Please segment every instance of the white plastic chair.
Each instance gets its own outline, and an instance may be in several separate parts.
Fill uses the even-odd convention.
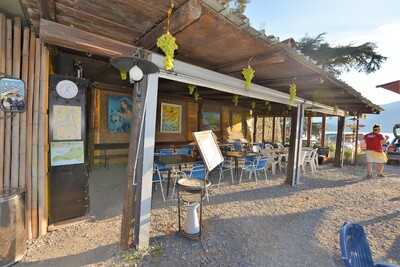
[[[307,151],[302,151],[302,153],[301,157],[302,161],[300,161],[303,172],[304,174],[306,171],[306,166],[309,165],[311,170],[312,174],[315,174],[316,169],[315,165],[314,154],[314,150],[305,150]]]

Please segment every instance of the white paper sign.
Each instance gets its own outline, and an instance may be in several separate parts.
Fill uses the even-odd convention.
[[[194,132],[193,135],[208,170],[209,171],[213,170],[216,167],[224,161],[221,151],[217,143],[215,136],[211,130],[207,130],[209,131]]]

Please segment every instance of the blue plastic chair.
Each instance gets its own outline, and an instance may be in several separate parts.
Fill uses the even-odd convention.
[[[173,149],[160,149],[159,151],[159,155],[162,156],[169,156],[174,155],[174,153]]]
[[[234,143],[233,141],[233,146],[235,151],[242,151],[242,145],[240,141],[235,141]]]
[[[244,172],[248,172],[249,174],[249,180],[251,179],[254,172],[255,165],[256,161],[256,158],[254,157],[245,157],[244,165],[242,166],[241,175],[240,173],[239,183],[243,182],[242,181],[242,177]]]
[[[256,163],[254,168],[254,172],[256,181],[257,183],[257,173],[259,172],[263,172],[265,176],[265,180],[269,179],[268,178],[267,173],[268,159],[266,158],[259,158]]]
[[[366,235],[362,226],[358,224],[354,224],[350,222],[346,222],[341,228],[340,233],[340,240],[341,256],[344,263],[346,267],[399,267],[396,265],[384,263],[380,263],[374,264],[371,251],[369,245]]]
[[[190,171],[188,171],[184,172],[186,176],[193,179],[204,180],[205,184],[205,192],[207,200],[208,201],[209,201],[209,197],[208,188],[209,185],[207,180],[208,174],[208,173],[203,163],[201,162],[202,163],[196,162],[198,163],[195,163]]]
[[[224,159],[224,161],[218,166],[219,170],[219,173],[218,188],[223,177],[225,172],[230,172],[232,183],[233,185],[234,181],[234,174],[235,166],[234,162],[230,159]]]
[[[193,153],[193,148],[190,146],[184,146],[186,147],[177,148],[175,152],[176,152],[177,155],[191,156]]]
[[[159,183],[162,196],[164,203],[165,201],[165,197],[164,195],[162,181],[163,183],[163,178],[161,174],[157,164],[154,165],[153,176],[153,180],[152,178],[153,184],[156,183],[156,184]]]

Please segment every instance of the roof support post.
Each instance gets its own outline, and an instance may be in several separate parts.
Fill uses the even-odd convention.
[[[253,118],[253,143],[257,142],[256,138],[257,136],[257,115],[254,111]]]
[[[345,119],[345,117],[338,117],[338,126],[337,131],[336,146],[334,163],[336,167],[343,167],[343,142]]]
[[[135,222],[135,238],[134,243],[136,248],[140,250],[147,249],[149,245],[150,235],[150,228],[151,206],[153,179],[154,150],[155,148],[155,134],[157,107],[158,79],[158,74],[150,74],[147,78],[147,98],[145,108],[145,118],[143,139],[143,157],[141,183],[140,191],[137,195],[136,209]]]
[[[355,166],[357,163],[358,151],[358,147],[359,139],[358,141],[359,133],[359,115],[357,115],[356,120],[355,137],[355,147],[353,163]]]
[[[275,134],[276,122],[276,118],[274,115],[272,118],[272,143],[275,143]]]
[[[282,124],[282,144],[285,145],[286,135],[286,117],[283,117]]]
[[[265,116],[263,116],[262,119],[262,142],[265,143]]]
[[[295,187],[299,182],[300,178],[300,168],[302,149],[302,144],[301,140],[303,131],[304,115],[304,104],[298,104],[298,106],[292,110],[291,119],[291,128],[290,143],[288,161],[287,179],[287,183]]]
[[[312,123],[312,117],[310,116],[311,117],[307,117],[307,142],[306,140],[307,147],[310,147],[311,145],[311,139]]]
[[[325,142],[326,126],[326,115],[323,115],[322,118],[321,130],[320,135],[321,135],[320,138],[321,142],[320,140],[321,147],[325,147]]]

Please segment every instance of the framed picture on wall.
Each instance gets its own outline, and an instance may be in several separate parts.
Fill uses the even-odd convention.
[[[132,100],[129,96],[117,95],[107,95],[107,128],[109,133],[127,133],[130,131],[132,116]]]
[[[169,103],[161,103],[161,110],[160,131],[162,133],[173,133],[180,134],[182,129],[182,105],[173,104]]]
[[[201,115],[202,115],[201,127],[202,125],[202,130],[206,130],[219,131],[221,130],[221,114],[220,112],[210,111],[203,111]]]

